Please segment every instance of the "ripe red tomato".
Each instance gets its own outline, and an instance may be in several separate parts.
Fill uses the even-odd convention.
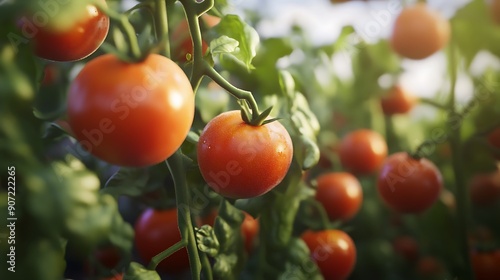
[[[326,230],[315,232],[308,230],[301,237],[307,245],[310,250],[312,259],[315,261],[325,279],[336,280],[346,279],[350,275],[354,268],[356,261],[356,248],[352,238],[344,232],[340,230]]]
[[[366,129],[359,129],[348,134],[342,139],[339,150],[340,161],[343,166],[350,171],[356,174],[369,174],[379,169],[387,155],[388,150],[387,145],[383,137],[378,133],[374,131]]]
[[[135,225],[135,244],[138,253],[143,261],[148,262],[155,256],[181,240],[181,236],[178,228],[177,217],[177,213],[176,209],[161,210],[147,209],[138,219]],[[182,248],[165,259],[156,267],[158,271],[170,273],[177,273],[189,268],[189,260],[186,249]]]
[[[96,51],[104,41],[108,33],[110,21],[108,16],[107,16],[93,5],[88,5],[84,16],[72,26],[63,31],[53,30],[47,27],[49,24],[40,25],[33,17],[33,22],[29,21],[25,18],[21,19],[18,23],[21,29],[25,29],[36,30],[32,39],[35,54],[42,58],[55,61],[72,61],[84,59]],[[105,4],[105,0],[100,0]]]
[[[442,49],[449,41],[451,29],[449,21],[436,12],[429,9],[425,3],[419,3],[413,6],[405,8],[396,19],[390,40],[391,40],[391,45],[395,52],[406,58],[415,59],[422,59],[427,57]]]
[[[246,252],[250,253],[253,249],[254,245],[254,241],[259,231],[260,225],[259,227],[259,222],[250,215],[244,211],[245,217],[241,227],[242,233],[244,240],[244,244]]]
[[[403,257],[408,261],[412,262],[417,260],[418,256],[418,245],[416,241],[413,237],[402,235],[404,236],[399,236],[393,240],[393,247],[395,252]]]
[[[363,197],[362,187],[356,177],[349,173],[341,172],[337,173],[333,172],[322,175],[317,178],[317,190],[315,198],[323,205],[328,215],[330,220],[335,220],[340,219],[345,221],[351,219],[358,211],[361,205]]]
[[[471,180],[469,185],[470,187],[470,192],[471,200],[474,205],[481,206],[492,205],[500,199],[500,172],[497,171],[493,173],[479,174],[475,175]]]
[[[226,197],[237,199],[255,197],[265,194],[281,182],[285,176],[291,164],[293,153],[293,147],[291,139],[285,128],[277,121],[259,126],[254,126],[247,124],[242,120],[240,111],[236,110],[223,113],[217,116],[209,122],[201,133],[197,149],[197,155],[199,168],[204,179],[214,191]]]
[[[385,115],[404,114],[410,111],[414,106],[416,102],[416,98],[410,94],[400,86],[396,85],[397,86],[392,87],[386,95],[382,97],[380,101],[383,112]]]
[[[379,175],[377,185],[379,194],[388,205],[397,211],[404,213],[419,213],[429,208],[438,198],[442,188],[443,183],[441,174],[435,165],[430,161],[424,158],[418,160],[414,159],[405,152],[400,152],[389,156],[385,162]]]
[[[471,254],[471,262],[475,277],[476,280],[495,280],[499,278],[500,272],[500,250],[497,250],[489,252],[481,252],[473,251]]]
[[[85,66],[72,83],[69,90],[67,111],[69,124],[77,139],[85,150],[105,161],[116,165],[138,167],[153,165],[165,160],[179,148],[190,129],[194,116],[194,94],[188,79],[180,67],[168,58],[152,53],[142,62],[131,64],[123,63],[115,55],[107,54],[92,60]]]
[[[500,0],[494,0],[490,2],[492,3],[491,4],[490,8],[491,10],[491,14],[493,19],[496,24],[500,24]]]

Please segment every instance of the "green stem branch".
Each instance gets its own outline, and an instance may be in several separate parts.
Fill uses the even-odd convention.
[[[181,240],[170,247],[164,251],[163,251],[152,258],[148,266],[148,269],[152,270],[156,269],[157,265],[163,260],[182,248],[186,246],[186,242],[183,240]]]
[[[470,262],[468,240],[468,221],[469,217],[468,200],[468,195],[465,180],[463,164],[461,132],[461,122],[457,127],[450,132],[450,144],[452,152],[452,163],[456,188],[457,208],[457,221],[459,246],[463,263],[459,266],[462,271],[461,275],[466,279],[474,279]],[[456,59],[456,49],[453,40],[450,43],[450,47],[448,55],[450,74],[450,97],[448,102],[449,116],[449,123],[454,123],[457,114],[456,97],[455,86],[456,88],[458,66]]]
[[[178,150],[166,161],[174,182],[175,190],[178,219],[178,224],[182,239],[186,244],[188,252],[191,271],[192,279],[198,280],[200,279],[201,265],[191,217],[190,204],[190,196],[186,178],[186,172],[184,166],[183,157],[180,150]]]
[[[138,41],[135,32],[134,28],[131,23],[130,23],[126,14],[121,14],[113,10],[108,8],[106,5],[99,1],[95,1],[94,4],[96,7],[107,15],[112,19],[117,21],[122,29],[125,33],[130,48],[131,54],[134,60],[139,60],[141,57],[141,53]]]
[[[250,107],[252,111],[252,120],[257,119],[260,115],[257,103],[253,96],[251,92],[240,89],[234,86],[230,83],[224,78],[216,71],[212,67],[207,65],[205,73],[206,75],[236,98],[246,101]]]
[[[160,54],[170,58],[170,44],[168,39],[169,35],[168,22],[167,7],[166,0],[155,0],[155,7],[154,11],[155,13],[154,17],[155,29],[157,40],[161,42],[162,45],[160,49]],[[167,38],[166,40],[163,38]]]

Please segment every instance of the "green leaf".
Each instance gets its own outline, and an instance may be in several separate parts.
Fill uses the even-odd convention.
[[[201,251],[212,257],[214,257],[218,254],[219,250],[219,242],[215,233],[213,229],[210,225],[204,225],[200,228],[196,228],[196,237],[198,248]]]
[[[219,34],[217,41],[213,44],[217,52],[212,54],[219,56],[222,63],[226,60],[236,61],[244,66],[248,69],[252,69],[254,68],[251,63],[257,52],[257,48],[259,43],[259,37],[255,29],[250,26],[243,21],[242,21],[240,17],[236,15],[226,15],[221,20],[219,24],[214,28],[216,33]],[[238,42],[238,45],[227,39],[219,39],[224,35]],[[223,50],[227,50],[227,52],[222,52]]]
[[[464,56],[466,61],[466,65],[469,66],[478,52],[482,50],[487,50],[500,57],[500,26],[494,24],[490,14],[490,11],[486,1],[474,0],[459,10],[452,19],[451,21],[453,33],[453,39]]]
[[[238,50],[239,42],[236,40],[225,35],[222,35],[222,36],[218,38],[211,41],[210,44],[210,50],[213,55],[218,55],[226,53],[230,53],[237,52]]]
[[[161,280],[160,276],[158,274],[155,270],[149,270],[145,268],[140,264],[135,262],[132,262],[124,275],[123,280]]]

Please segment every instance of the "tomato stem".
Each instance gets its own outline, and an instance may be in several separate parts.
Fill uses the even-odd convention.
[[[106,5],[99,1],[94,1],[94,5],[100,10],[110,17],[112,19],[118,22],[121,27],[125,33],[133,60],[133,61],[137,61],[141,59],[141,52],[137,38],[135,32],[135,30],[131,23],[130,23],[126,14],[121,14],[111,9],[108,9]]]
[[[260,115],[257,103],[253,96],[251,92],[240,89],[236,87],[230,83],[223,77],[212,67],[207,65],[205,68],[205,74],[236,98],[242,100],[246,101],[250,107],[252,115],[251,122],[259,119]],[[260,124],[255,124],[258,125]]]
[[[429,105],[435,108],[442,110],[447,110],[448,108],[449,107],[445,105],[428,98],[419,98],[419,102],[423,104]]]
[[[156,269],[157,266],[160,262],[174,253],[179,250],[186,246],[186,244],[185,240],[181,240],[155,256],[152,258],[148,266],[148,269],[152,270]]]
[[[464,171],[462,161],[463,158],[462,153],[461,128],[462,126],[460,121],[450,132],[450,143],[452,154],[452,164],[456,189],[457,207],[457,222],[459,241],[459,247],[461,252],[462,262],[458,267],[464,270],[459,275],[463,275],[464,279],[474,279],[470,261],[467,230],[469,214],[467,189],[465,183]],[[456,50],[453,37],[450,42],[450,46],[448,52],[448,57],[450,73],[450,94],[448,102],[449,116],[449,123],[456,123],[455,119],[457,114],[456,101],[456,94],[455,90],[457,79],[457,71]]]
[[[190,204],[190,198],[189,189],[187,185],[185,168],[181,151],[177,150],[172,156],[168,158],[166,162],[172,176],[174,183],[176,199],[176,203],[178,211],[178,224],[181,235],[182,241],[185,242],[188,252],[192,279],[196,280],[200,279],[201,265],[191,217]]]
[[[155,7],[154,11],[155,11],[154,19],[156,36],[158,41],[161,41],[162,45],[160,50],[160,54],[170,58],[170,44],[168,39],[169,35],[168,20],[167,7],[166,0],[155,0]],[[167,40],[163,40],[163,38],[167,38]]]

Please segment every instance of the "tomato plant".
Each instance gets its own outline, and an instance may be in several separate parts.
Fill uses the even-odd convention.
[[[442,175],[434,164],[425,158],[415,159],[405,152],[399,152],[388,157],[383,166],[378,177],[377,189],[382,199],[391,207],[398,211],[405,213],[416,213],[421,212],[429,208],[437,200],[443,186]]]
[[[191,56],[193,55],[193,46],[190,34],[189,33],[188,23],[187,20],[182,20],[176,27],[172,35],[172,39],[174,43],[173,50],[176,55],[177,60],[181,62],[186,62],[188,55]],[[199,18],[206,28],[212,28],[220,22],[220,18],[206,14]],[[202,53],[205,54],[208,49],[208,45],[204,39],[202,42]]]
[[[134,227],[135,231],[135,243],[137,250],[143,261],[148,262],[155,256],[164,250],[173,245],[181,240],[181,236],[179,232],[177,220],[177,213],[176,209],[164,210],[146,209],[138,219]],[[181,249],[159,263],[158,269],[165,272],[174,273],[178,273],[188,268],[189,262],[186,249]]]
[[[395,52],[405,57],[412,59],[422,59],[431,55],[445,47],[449,40],[451,31],[450,25],[447,19],[443,18],[440,14],[430,9],[426,4],[419,3],[413,6],[404,8],[397,18],[391,36],[391,45]]]
[[[410,94],[400,86],[396,85],[390,89],[386,95],[382,96],[380,101],[382,110],[385,115],[404,114],[409,112],[414,106],[416,102],[416,98]]]
[[[242,232],[244,239],[244,245],[247,252],[252,252],[253,250],[255,239],[256,238],[259,231],[259,224],[257,220],[252,217],[252,216],[245,212],[245,218],[241,226]]]
[[[324,278],[333,280],[338,279],[347,279],[354,268],[356,261],[356,248],[353,241],[345,232],[338,230],[326,230],[318,232],[308,231],[302,235],[302,239],[305,241],[311,252],[311,257],[318,265]]]
[[[483,252],[473,251],[471,254],[471,261],[475,276],[475,279],[480,280],[492,280],[497,278],[500,272],[500,251],[497,250],[489,252]]]
[[[361,205],[363,197],[362,187],[358,180],[354,176],[349,173],[342,173],[329,173],[321,175],[316,179],[317,183],[317,189],[315,197],[323,206],[331,220],[335,220],[339,219],[343,220],[347,220],[353,217],[358,211]]]
[[[204,179],[213,190],[222,195],[231,198],[249,198],[263,195],[279,184],[283,179],[291,163],[293,152],[292,141],[286,129],[277,121],[258,126],[246,124],[241,117],[241,111],[231,111],[219,115],[210,121],[201,133],[197,150],[197,155],[199,167]]]
[[[151,54],[144,62],[133,64],[126,64],[113,55],[103,55],[89,62],[71,84],[68,96],[68,120],[71,128],[83,148],[92,154],[110,163],[125,166],[147,166],[157,164],[172,155],[180,146],[184,140],[191,126],[194,114],[194,95],[188,79],[182,70],[170,60],[162,56]]]
[[[69,27],[65,27],[63,30],[51,29],[49,24],[46,24],[37,29],[37,31],[32,39],[35,54],[42,58],[55,61],[72,61],[84,59],[96,51],[104,41],[108,33],[110,22],[109,17],[93,5],[88,5],[84,12],[86,14],[78,16],[78,21]],[[24,20],[20,20],[18,24],[20,28],[35,27],[35,23]],[[99,0],[104,4],[107,3],[103,0]],[[35,19],[36,14],[32,17]]]
[[[383,137],[378,133],[374,131],[366,129],[361,129],[349,133],[343,137],[339,149],[340,160],[343,166],[350,171],[357,174],[368,174],[377,171],[380,167],[387,155],[387,145]]]

